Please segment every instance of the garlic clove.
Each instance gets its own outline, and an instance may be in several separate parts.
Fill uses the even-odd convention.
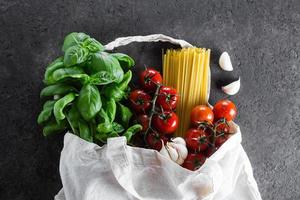
[[[177,138],[172,138],[171,140],[172,142],[177,144],[181,144],[185,146],[186,146],[186,144],[185,140],[181,137],[175,137]]]
[[[219,64],[222,69],[226,71],[233,71],[233,68],[229,54],[227,52],[223,52],[220,57],[219,60]]]
[[[163,140],[162,142],[162,147],[160,151],[160,154],[164,156],[169,159],[171,159],[167,150],[165,146]]]
[[[233,95],[237,94],[240,88],[240,77],[238,80],[231,83],[227,85],[222,87],[222,91],[227,94],[229,95]]]
[[[168,143],[167,144],[166,146],[165,146],[169,154],[169,156],[171,159],[172,160],[176,162],[177,158],[178,160],[179,154],[175,148]]]
[[[186,146],[181,144],[171,143],[168,145],[172,147],[175,149],[176,149],[178,155],[178,159],[175,162],[179,164],[182,164],[186,158],[188,154],[188,151]]]

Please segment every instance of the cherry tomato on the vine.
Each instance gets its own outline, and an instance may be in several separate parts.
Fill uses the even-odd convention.
[[[225,143],[228,138],[228,135],[222,134],[224,135],[217,136],[216,141],[215,139],[215,144],[216,148],[218,148],[224,143]]]
[[[140,131],[144,132],[148,129],[149,125],[149,116],[145,114],[140,114],[142,115],[138,115],[137,118],[137,122],[142,125],[142,130]]]
[[[222,123],[222,124],[217,125],[216,131],[219,133],[221,133],[228,134],[230,129],[230,128],[226,123]]]
[[[192,109],[190,117],[191,119],[192,124],[196,126],[200,124],[198,123],[204,122],[213,123],[214,118],[214,114],[211,108],[205,105],[198,105]]]
[[[157,105],[162,107],[163,109],[163,110],[167,111],[174,110],[176,108],[178,100],[178,95],[176,91],[176,89],[170,87],[164,86],[163,85],[160,89],[157,100]]]
[[[172,134],[177,128],[179,123],[178,122],[179,119],[178,119],[177,115],[173,112],[171,112],[167,111],[159,114],[155,114],[152,119],[153,125],[158,132],[165,134]]]
[[[141,85],[144,90],[149,91],[155,91],[157,87],[157,85],[162,83],[162,77],[159,72],[153,69],[149,68],[145,70],[140,74],[140,78],[139,80]]]
[[[195,151],[203,151],[207,149],[209,145],[209,134],[205,131],[203,129],[199,129],[191,128],[186,133],[185,137],[187,145],[188,148]]]
[[[164,145],[167,141],[167,138],[164,136],[158,133],[154,132],[150,132],[147,134],[146,141],[150,148],[154,149],[158,151],[160,151],[162,147],[162,142],[164,142]]]
[[[198,154],[192,153],[190,155],[189,153],[183,164],[182,163],[182,167],[184,167],[185,168],[193,171],[199,169],[204,163],[206,159],[206,157],[201,153],[196,153]]]
[[[144,113],[150,108],[151,104],[151,100],[152,100],[150,95],[146,93],[142,90],[135,90],[131,92],[129,98],[131,105],[131,107],[136,111],[134,112],[140,113]]]
[[[218,120],[224,118],[228,121],[230,121],[234,120],[237,114],[237,110],[235,104],[229,100],[225,99],[226,100],[221,100],[216,103],[213,108],[213,112],[215,117],[215,120]]]

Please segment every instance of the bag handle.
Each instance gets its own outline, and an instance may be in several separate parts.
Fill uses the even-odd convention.
[[[181,48],[184,48],[193,47],[193,45],[184,40],[172,38],[172,37],[164,35],[165,34],[150,34],[152,35],[140,36],[136,36],[120,37],[109,43],[105,45],[105,50],[107,50],[109,51],[121,46],[124,46],[134,42],[169,42],[173,44],[181,46]],[[209,68],[208,75],[208,99],[206,99],[206,102],[208,102],[209,97],[210,93],[211,81],[210,82],[211,76],[211,72]]]
[[[194,46],[184,40],[179,39],[175,39],[169,36],[168,36],[161,34],[150,34],[152,35],[140,36],[136,36],[120,37],[109,43],[105,45],[105,50],[112,50],[118,47],[127,45],[134,42],[169,42],[173,44],[179,45],[183,48],[189,47],[193,47]]]

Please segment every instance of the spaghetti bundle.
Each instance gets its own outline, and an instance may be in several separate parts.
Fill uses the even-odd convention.
[[[177,108],[176,112],[179,118],[179,126],[174,135],[183,137],[185,132],[189,128],[190,118],[190,113],[193,107],[197,105],[203,104],[207,104],[208,98],[209,69],[210,55],[210,49],[206,49],[193,47],[192,48],[174,49],[168,49],[163,55],[163,77],[164,75],[163,83],[176,89],[179,95],[180,99]]]

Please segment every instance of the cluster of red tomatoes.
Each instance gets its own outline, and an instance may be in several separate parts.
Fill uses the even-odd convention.
[[[235,104],[228,100],[220,100],[214,105],[213,109],[205,105],[200,105],[195,107],[191,112],[191,123],[193,127],[189,129],[186,133],[185,138],[189,153],[182,166],[188,169],[193,170],[197,169],[205,162],[206,158],[210,157],[228,138],[230,134],[230,128],[227,122],[233,121],[237,114],[237,110]]]
[[[137,122],[143,126],[142,132],[145,134],[146,138],[147,145],[151,148],[158,150],[160,150],[162,146],[162,140],[166,142],[168,140],[166,136],[173,134],[177,128],[179,123],[178,122],[179,119],[174,111],[176,108],[178,100],[178,95],[175,89],[170,87],[164,86],[162,84],[162,77],[159,72],[153,69],[149,68],[141,73],[139,78],[141,89],[137,89],[132,91],[129,96],[129,100],[132,108],[137,116]]]

